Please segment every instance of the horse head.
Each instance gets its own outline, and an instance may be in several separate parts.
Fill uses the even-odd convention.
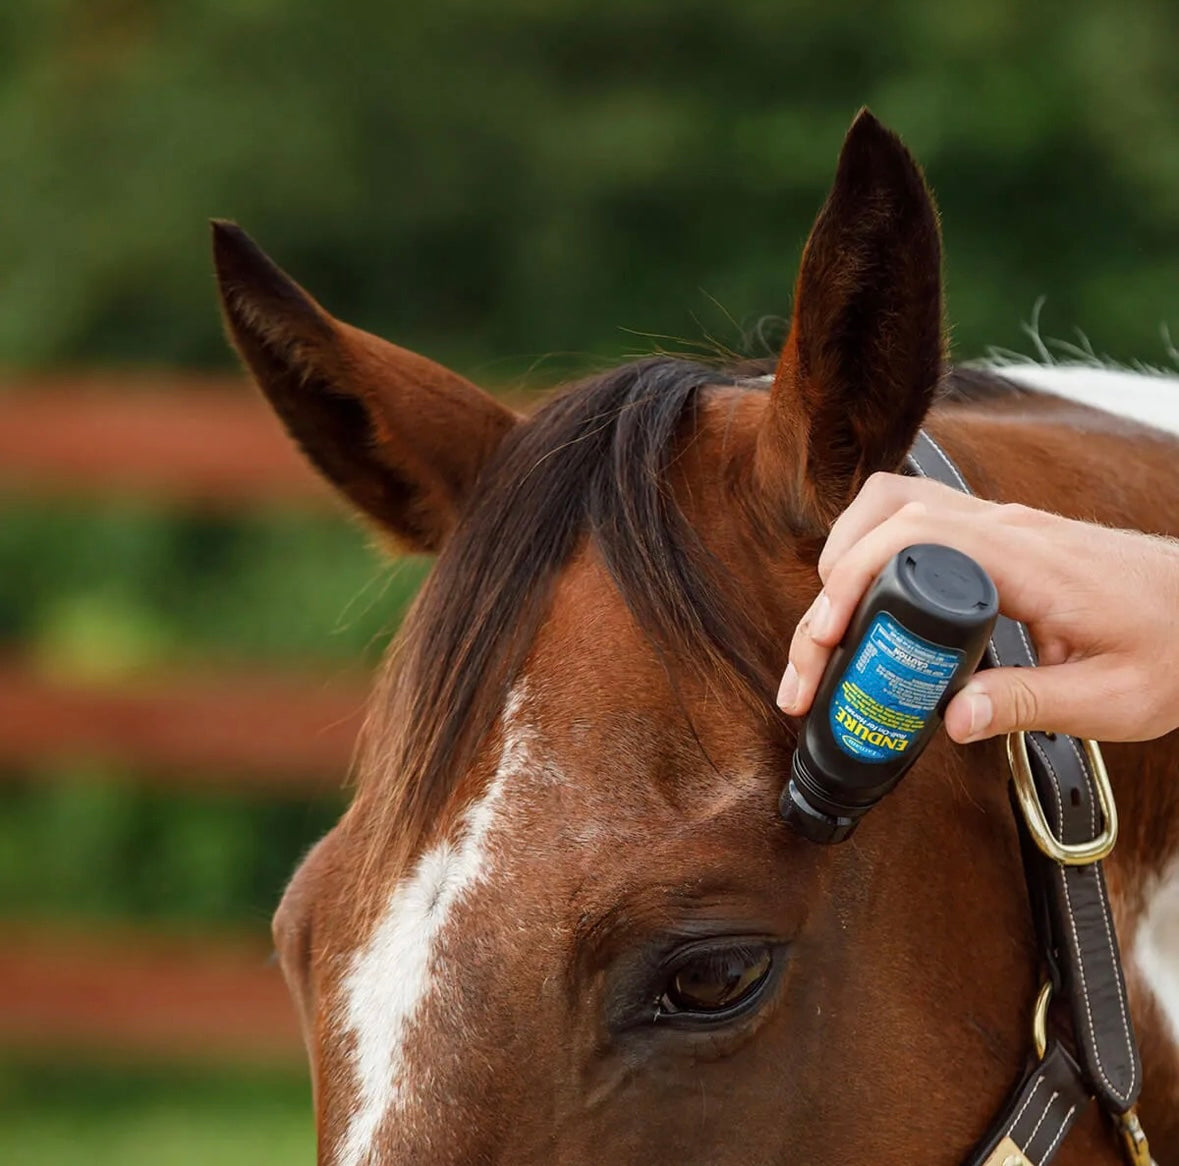
[[[828,526],[873,472],[898,470],[920,426],[933,425],[983,486],[1003,477],[990,437],[974,438],[945,362],[938,215],[919,169],[896,135],[862,112],[846,137],[833,185],[803,252],[789,336],[775,364],[720,367],[667,358],[646,359],[571,386],[528,416],[519,416],[454,372],[334,319],[232,224],[215,224],[215,258],[230,338],[305,455],[384,538],[439,557],[387,658],[367,719],[353,804],[297,871],[274,921],[277,943],[311,1057],[322,1163],[708,1163],[961,1161],[1000,1105],[1027,1052],[1027,1008],[1036,986],[1035,949],[998,744],[958,747],[939,739],[846,846],[819,848],[788,832],[775,810],[798,727],[773,706],[791,630],[818,590],[817,557]]]

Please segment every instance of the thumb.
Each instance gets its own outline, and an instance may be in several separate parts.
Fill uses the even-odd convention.
[[[1093,659],[1039,668],[1010,667],[986,670],[974,676],[949,703],[945,716],[946,730],[954,741],[967,743],[1020,730],[1056,731],[1080,737],[1126,739],[1125,715],[1118,715],[1126,696],[1113,682],[1111,666]]]

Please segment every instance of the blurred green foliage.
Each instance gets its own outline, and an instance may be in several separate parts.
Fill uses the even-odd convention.
[[[217,364],[227,360],[213,306],[205,219],[234,216],[336,312],[498,383],[547,352],[611,354],[645,345],[619,328],[697,337],[696,314],[719,332],[727,323],[713,299],[743,325],[787,309],[799,247],[829,180],[842,132],[861,102],[898,128],[926,167],[944,208],[952,316],[961,353],[1014,343],[1036,297],[1047,295],[1046,326],[1064,335],[1075,325],[1121,357],[1160,357],[1158,326],[1172,317],[1179,246],[1179,134],[1172,114],[1179,96],[1179,8],[1167,0],[962,4],[917,0],[873,4],[760,0],[433,0],[430,4],[313,0],[10,0],[0,10],[0,303],[0,363],[123,360]]]
[[[338,669],[375,663],[428,565],[409,557],[388,564],[372,554],[360,529],[336,519],[270,512],[219,519],[168,513],[152,506],[45,503],[7,510],[0,525],[0,641],[15,645],[39,667],[85,681],[242,662]],[[264,927],[298,855],[329,826],[341,807],[339,796],[308,807],[298,793],[287,799],[173,791],[105,767],[39,772],[32,781],[0,780],[0,915],[126,917]]]
[[[5,509],[0,526],[0,641],[21,641],[47,664],[86,674],[130,672],[156,665],[175,667],[238,659],[374,663],[428,568],[428,560],[406,557],[390,563],[371,551],[362,529],[334,518],[272,511],[245,513],[231,518],[169,513],[152,504],[35,502]]]
[[[0,916],[10,919],[68,918],[74,922],[116,919],[179,928],[200,925],[222,930],[248,928],[265,933],[280,890],[303,849],[329,829],[342,808],[343,796],[294,800],[218,790],[199,791],[144,784],[120,772],[91,766],[85,770],[53,771],[26,782],[0,773]]]

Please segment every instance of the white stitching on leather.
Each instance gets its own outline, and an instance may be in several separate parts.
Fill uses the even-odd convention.
[[[927,431],[921,430],[921,434],[942,459],[948,469],[965,493],[969,495],[973,494],[954,463],[940,446]]]
[[[1080,981],[1085,1010],[1095,1063],[1100,1077],[1112,1095],[1124,1102],[1132,1092],[1136,1076],[1136,1067],[1131,1057],[1131,1077],[1129,1091],[1125,1094],[1111,1083],[1102,1063],[1100,1046],[1094,1025],[1083,960],[1077,960],[1076,965]],[[1080,947],[1075,917],[1065,868],[1053,864],[1053,877],[1058,879],[1064,893],[1069,923],[1074,945],[1079,952]],[[1052,790],[1056,804],[1058,819],[1063,823],[1063,812],[1059,778],[1046,753],[1036,738],[1032,735],[1029,739],[1053,777]],[[1109,929],[1105,903],[1102,896],[1102,912],[1108,938]],[[1126,1023],[1124,1006],[1121,1008],[1124,1028]],[[1114,959],[1111,939],[1110,948],[1110,959]],[[1126,1037],[1129,1044],[1129,1033],[1126,1029]]]
[[[1037,654],[1033,648],[1027,634],[1025,625],[1019,621],[1013,621],[1023,643],[1029,659],[1034,667],[1038,660]]]
[[[1026,1154],[1039,1129],[1060,1092],[1054,1091],[1049,1099],[1042,1113],[1022,1147],[1025,1154]]]
[[[1128,1101],[1133,1095],[1137,1073],[1136,1059],[1133,1054],[1133,1039],[1131,1035],[1122,980],[1114,954],[1114,947],[1110,921],[1110,909],[1107,901],[1104,883],[1096,870],[1092,874],[1096,882],[1102,909],[1101,913],[1110,953],[1111,962],[1114,966],[1114,980],[1118,995],[1119,1007],[1131,1070],[1129,1087],[1122,1099]]]
[[[1043,1076],[1036,1078],[1035,1084],[1033,1088],[1009,1125],[1006,1132],[1009,1137],[1012,1134],[1027,1107],[1035,1095],[1039,1088],[1044,1082]]]
[[[1110,1082],[1101,1062],[1100,1050],[1092,1015],[1083,962],[1077,961],[1096,1065],[1103,1081],[1112,1094],[1124,1100],[1132,1096],[1136,1079],[1136,1069],[1121,978],[1117,971],[1106,891],[1099,876],[1094,872],[1101,904],[1102,919],[1106,934],[1124,1032],[1131,1067],[1130,1086],[1124,1096]],[[918,437],[923,438],[942,460],[947,469],[966,494],[973,494],[955,464],[928,432],[920,429]],[[1060,829],[1063,835],[1064,819],[1059,778],[1046,753],[1034,737],[1029,735],[1029,739],[1051,773]],[[1058,867],[1053,871],[1064,891],[1070,926],[1075,947],[1080,948],[1066,871]],[[1013,621],[1030,660],[1034,665],[1036,657],[1024,625],[1018,621]],[[1068,742],[1077,758],[1082,773],[1088,775],[1088,769],[1073,737],[1068,735]],[[1089,806],[1091,835],[1097,832],[1095,801],[1091,797]],[[988,646],[997,665],[1004,666],[993,635]],[[909,462],[921,477],[930,477],[914,455],[910,453]]]
[[[1063,1135],[1069,1126],[1070,1120],[1077,1107],[1075,1102],[1065,1115],[1055,1136],[1039,1160],[1041,1164],[1050,1158]]]
[[[1132,1095],[1136,1074],[1135,1059],[1133,1055],[1132,1041],[1121,974],[1115,974],[1114,979],[1118,994],[1119,1006],[1127,1048],[1132,1069],[1130,1087],[1127,1094],[1127,1098]],[[1093,874],[1101,901],[1103,925],[1105,929],[1111,962],[1117,972],[1113,940],[1110,921],[1111,915],[1104,883],[1095,870]],[[1077,759],[1083,773],[1088,774],[1088,769],[1074,737],[1068,736],[1068,741]],[[1093,836],[1097,831],[1097,813],[1096,800],[1090,798],[1090,831]]]

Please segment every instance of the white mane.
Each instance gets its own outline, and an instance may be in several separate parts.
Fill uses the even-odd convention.
[[[1010,362],[988,361],[985,367],[1026,388],[1055,395],[1179,435],[1179,375],[1156,370],[1140,371],[1075,363],[1040,364],[1032,361]]]
[[[1174,434],[1179,434],[1179,354],[1164,327],[1161,334],[1168,365],[1164,366],[1136,362],[1128,367],[1096,353],[1084,333],[1077,331],[1075,342],[1043,338],[1038,327],[1042,299],[1033,307],[1032,318],[1023,327],[1035,351],[1035,357],[1000,349],[992,349],[988,357],[972,366],[995,372],[1026,388],[1076,401]]]

